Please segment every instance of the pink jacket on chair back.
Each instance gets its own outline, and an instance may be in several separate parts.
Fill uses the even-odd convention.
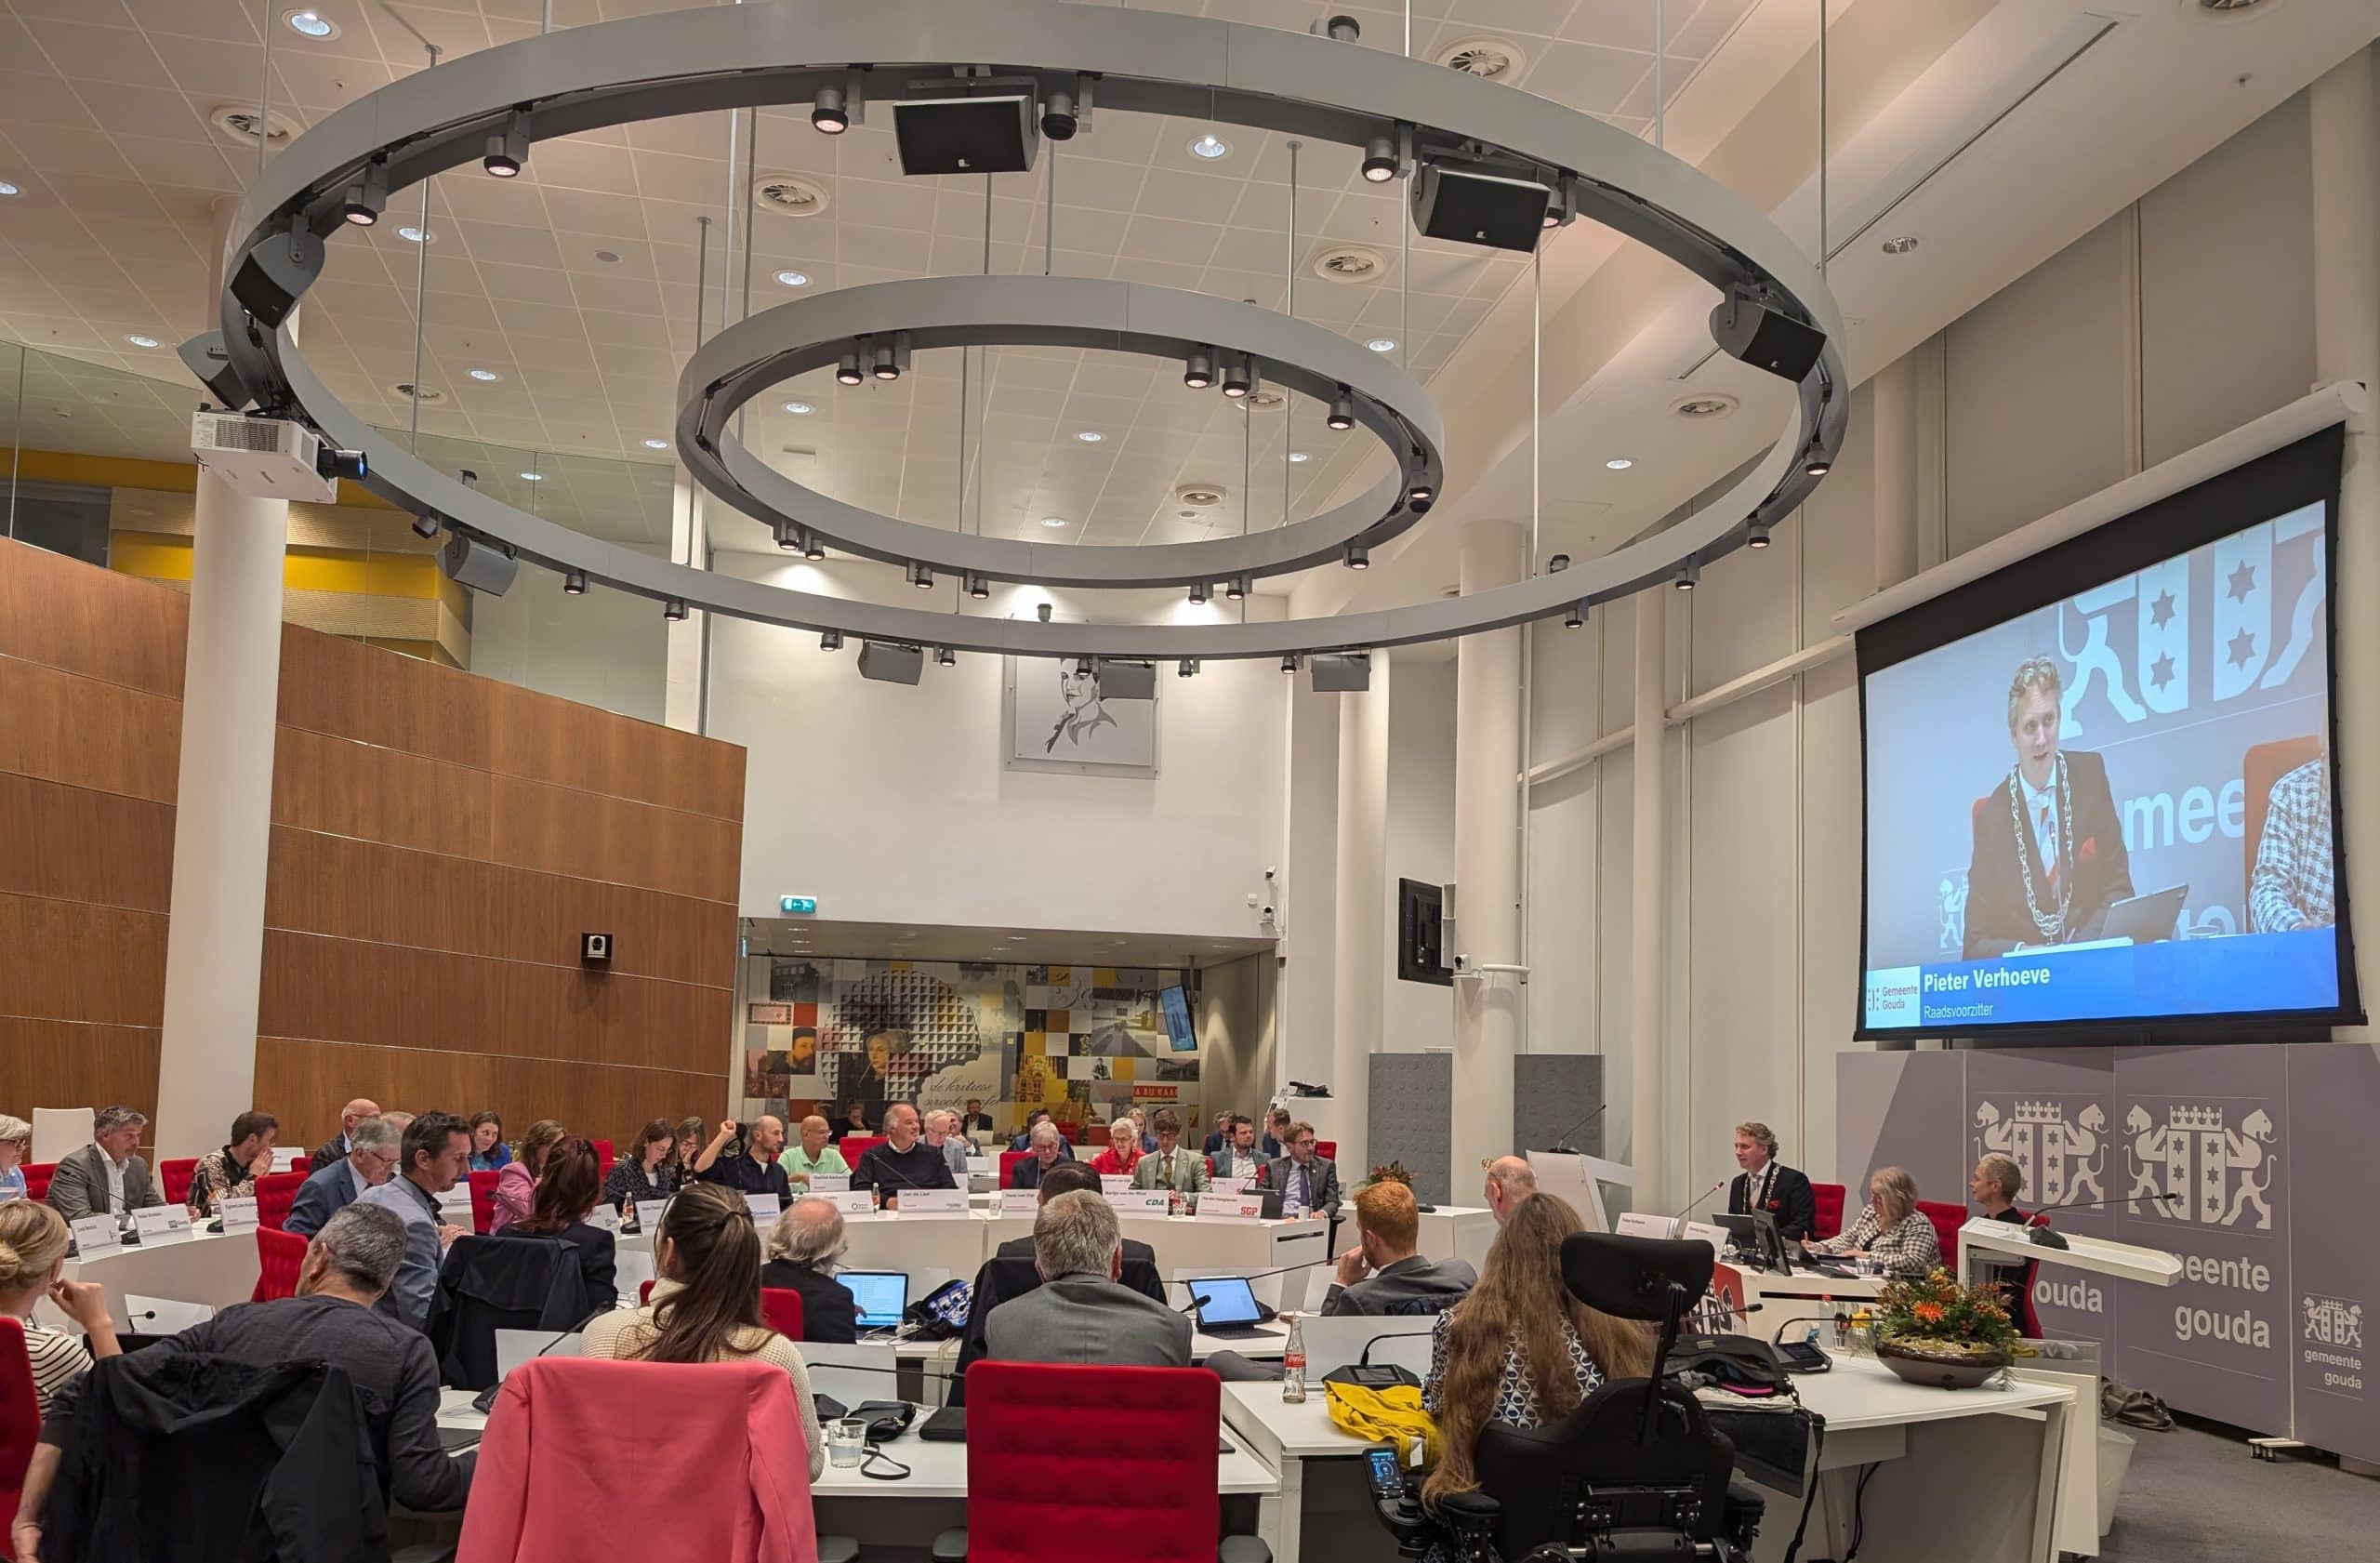
[[[758,1361],[692,1365],[543,1358],[522,1364],[507,1376],[483,1436],[457,1554],[457,1563],[575,1563],[619,1555],[625,1539],[642,1535],[661,1542],[666,1556],[713,1563],[817,1563],[806,1449],[791,1381],[783,1369]],[[636,1431],[667,1428],[659,1439]]]

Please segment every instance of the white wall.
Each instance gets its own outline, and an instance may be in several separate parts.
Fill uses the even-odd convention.
[[[1442,655],[1401,650],[1395,653],[1389,709],[1384,903],[1375,915],[1386,944],[1382,974],[1382,1021],[1377,1051],[1409,1053],[1451,1045],[1451,989],[1435,985],[1398,980],[1395,950],[1397,881],[1404,878],[1439,885],[1454,880],[1455,661]]]
[[[929,665],[914,688],[861,680],[854,647],[827,655],[813,634],[723,618],[713,623],[707,732],[749,750],[742,892],[747,915],[774,915],[780,894],[815,894],[822,914],[841,920],[1248,936],[1265,933],[1250,895],[1263,896],[1264,868],[1282,863],[1285,683],[1275,664],[1250,661],[1209,664],[1192,680],[1160,669],[1159,775],[1154,780],[1005,771],[1001,765],[1003,675],[1000,658],[963,654],[955,669]],[[718,568],[801,589],[885,596],[910,591],[888,567],[840,563],[823,566],[724,553]],[[983,611],[1028,613],[1045,596],[1071,613],[1063,592],[997,593]]]
[[[646,599],[599,588],[576,598],[563,592],[557,574],[524,563],[512,587],[501,598],[475,592],[472,599],[470,671],[650,722],[664,721],[667,628],[657,604]]]

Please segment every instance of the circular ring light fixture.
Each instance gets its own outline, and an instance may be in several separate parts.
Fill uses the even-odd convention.
[[[1516,625],[1662,583],[1743,545],[1754,526],[1778,521],[1813,489],[1844,439],[1848,396],[1839,315],[1820,276],[1772,221],[1698,170],[1586,114],[1434,64],[1276,29],[1150,11],[1082,7],[1051,0],[881,0],[862,8],[819,0],[671,12],[530,37],[408,76],[350,104],[293,140],[256,179],[228,231],[221,329],[182,349],[221,402],[302,413],[333,444],[366,454],[369,487],[404,509],[494,537],[530,561],[673,605],[681,602],[745,619],[884,641],[1012,655],[1217,660],[1420,642]],[[1030,80],[1042,99],[1097,82],[1097,112],[1169,114],[1195,97],[1210,124],[1296,134],[1360,150],[1385,134],[1419,166],[1454,166],[1547,185],[1568,210],[1645,245],[1712,284],[1737,308],[1730,322],[1773,323],[1811,349],[1792,413],[1775,444],[1725,496],[1678,524],[1585,564],[1470,596],[1317,619],[1203,625],[1101,625],[976,618],[804,593],[648,558],[508,506],[436,470],[364,425],[312,373],[284,322],[323,270],[323,239],[345,227],[342,199],[377,160],[393,192],[477,158],[516,111],[531,113],[534,139],[568,136],[642,120],[724,109],[803,103],[832,88],[853,118],[865,118],[868,86],[926,79],[956,68]],[[1769,346],[1738,334],[1721,345],[1750,363]],[[1098,134],[1087,101],[1079,129]]]

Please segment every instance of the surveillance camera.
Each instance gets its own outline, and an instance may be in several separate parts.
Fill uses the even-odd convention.
[[[1453,970],[1459,973],[1469,970],[1469,960],[1467,955],[1458,954],[1453,959]]]

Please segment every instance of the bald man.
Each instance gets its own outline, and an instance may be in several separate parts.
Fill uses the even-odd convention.
[[[773,1115],[762,1115],[745,1133],[745,1126],[734,1120],[721,1121],[714,1137],[694,1161],[694,1174],[698,1181],[721,1185],[748,1196],[774,1194],[782,1209],[791,1197],[788,1174],[778,1159],[785,1144],[784,1123]]]
[[[312,1151],[310,1158],[310,1169],[317,1170],[351,1155],[354,1148],[349,1136],[356,1124],[366,1119],[382,1116],[380,1106],[371,1099],[356,1098],[349,1102],[341,1111],[341,1133]]]
[[[1520,1203],[1538,1190],[1533,1171],[1524,1158],[1507,1155],[1495,1159],[1488,1167],[1484,1190],[1486,1201],[1499,1225],[1503,1225]]]

